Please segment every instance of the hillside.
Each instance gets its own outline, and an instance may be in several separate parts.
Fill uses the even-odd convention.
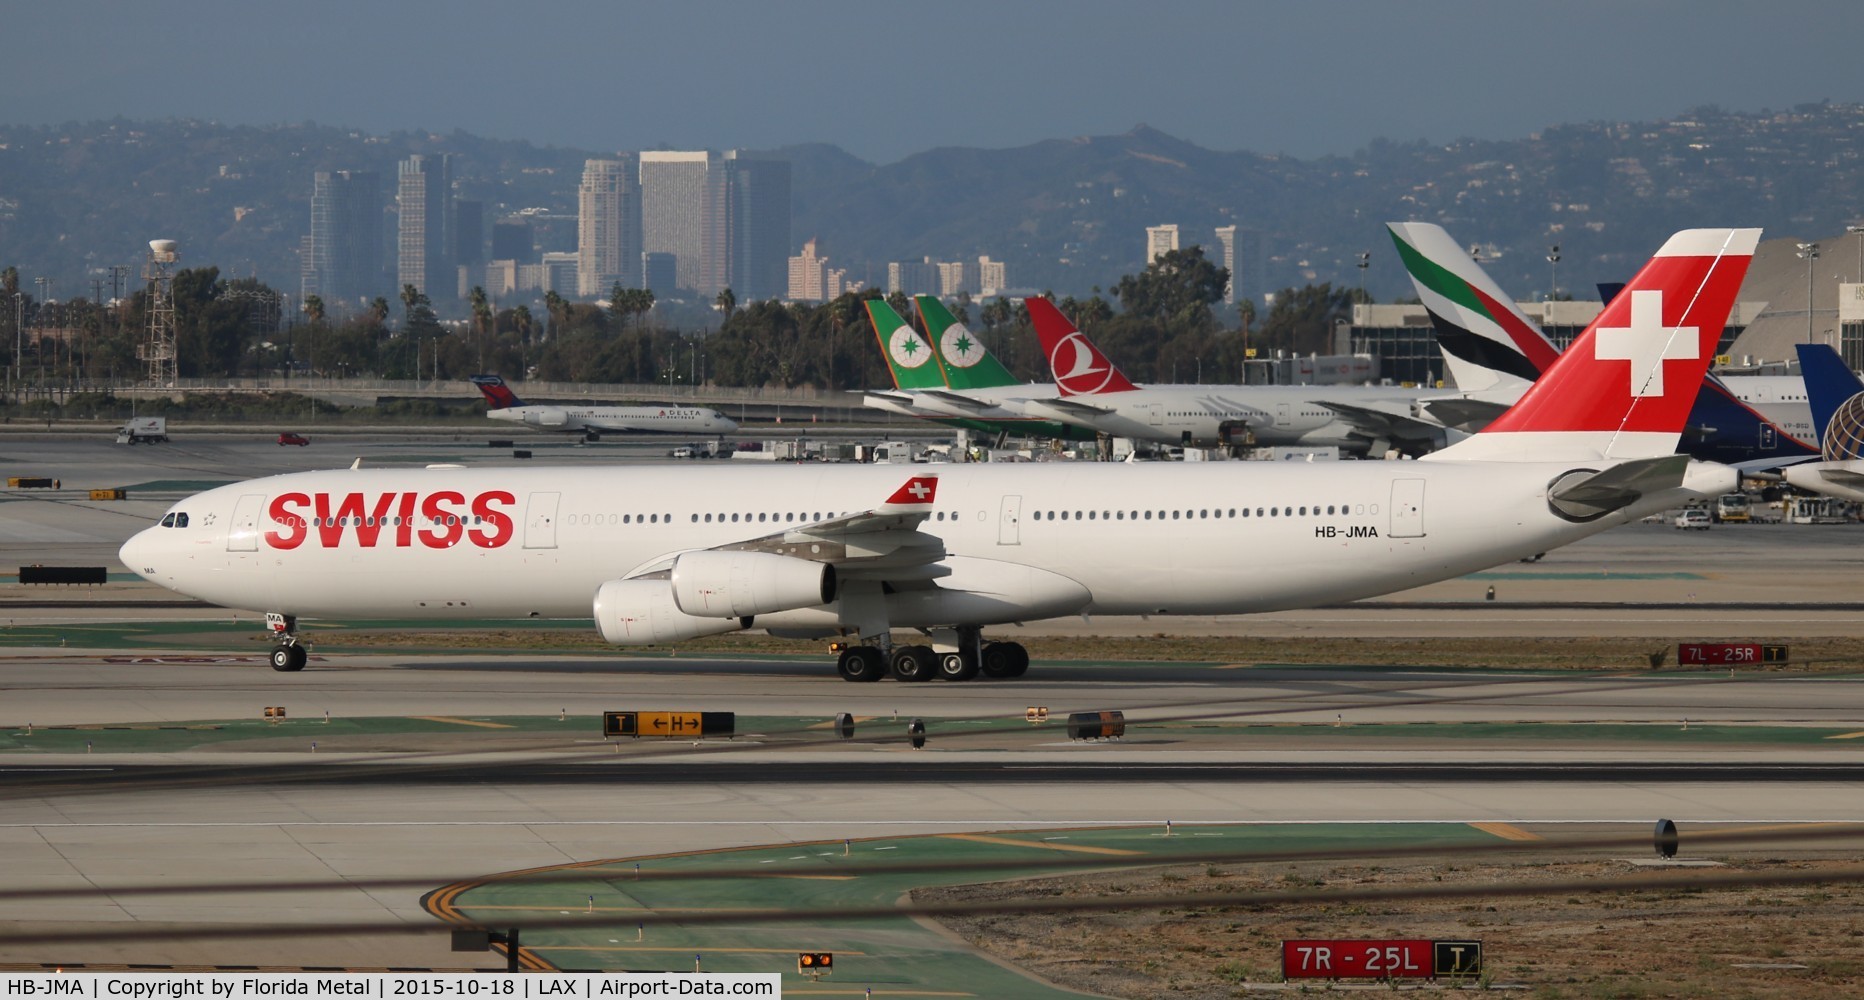
[[[1145,226],[1173,221],[1184,227],[1186,242],[1209,243],[1216,225],[1244,227],[1243,290],[1251,294],[1312,281],[1356,283],[1355,255],[1373,252],[1367,288],[1382,299],[1409,293],[1379,223],[1400,218],[1439,221],[1465,242],[1481,243],[1498,281],[1525,296],[1548,288],[1547,245],[1561,243],[1560,286],[1584,295],[1595,281],[1622,278],[1672,229],[1695,225],[1762,225],[1771,236],[1832,234],[1859,219],[1864,106],[1818,103],[1780,112],[1738,114],[1703,108],[1662,122],[1563,124],[1514,141],[1373,142],[1354,155],[1311,160],[1204,149],[1142,125],[1123,135],[1046,140],[1011,149],[940,148],[885,165],[869,164],[831,145],[802,145],[773,151],[794,161],[794,242],[816,236],[835,265],[880,282],[888,260],[989,255],[1010,263],[1012,284],[1080,294],[1141,268]],[[260,128],[191,121],[117,121],[42,128],[0,127],[0,266],[17,265],[24,277],[51,276],[56,298],[91,292],[85,265],[135,264],[147,238],[181,239],[185,260],[297,291],[297,241],[308,232],[311,175],[319,169],[375,169],[391,194],[396,161],[417,151],[458,153],[459,195],[483,200],[494,213],[534,207],[572,215],[582,160],[604,152],[547,148],[460,133],[371,135],[311,123]]]

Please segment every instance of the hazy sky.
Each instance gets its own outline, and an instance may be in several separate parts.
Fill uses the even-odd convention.
[[[1864,3],[1859,0],[1560,0],[1553,2],[1418,0],[1090,0],[890,2],[886,0],[667,0],[650,4],[608,0],[182,0],[100,3],[81,0],[14,0],[1,5],[0,120],[24,125],[109,118],[196,117],[251,124],[309,121],[376,132],[421,128],[592,149],[763,147],[824,140],[882,164],[933,146],[1013,147],[1045,138],[1121,133],[1142,122],[1213,149],[1316,154],[1353,151],[1374,138],[1516,137],[1560,121],[1665,118],[1702,103],[1749,111],[1820,100],[1864,101]]]

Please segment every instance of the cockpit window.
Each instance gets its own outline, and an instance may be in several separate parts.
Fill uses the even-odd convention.
[[[161,520],[160,525],[165,528],[174,527],[174,523],[176,517],[175,513],[171,512]]]
[[[183,512],[179,512],[175,514],[175,522],[174,526],[178,528],[184,528],[188,527],[189,521],[189,517],[187,513]]]

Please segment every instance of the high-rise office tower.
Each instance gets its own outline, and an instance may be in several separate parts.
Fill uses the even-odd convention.
[[[1219,249],[1219,260],[1215,262],[1229,271],[1229,278],[1226,284],[1223,299],[1226,304],[1233,304],[1235,300],[1237,253],[1237,237],[1238,227],[1234,225],[1215,228],[1215,236]]]
[[[729,257],[726,280],[738,300],[744,302],[782,297],[787,290],[787,267],[791,228],[791,166],[788,161],[755,158],[736,150],[725,153],[728,199],[727,214]]]
[[[1167,253],[1180,249],[1179,225],[1174,224],[1147,227],[1147,252],[1146,261],[1148,265]]]
[[[443,295],[455,286],[456,272],[448,258],[449,237],[448,212],[451,203],[450,158],[447,154],[430,155],[416,154],[399,163],[397,196],[400,214],[398,234],[397,290],[410,284],[431,299]]]
[[[630,163],[623,160],[587,160],[579,191],[578,226],[578,296],[585,299],[606,298],[617,283],[628,288],[642,287],[639,264],[641,257],[640,190]]]
[[[529,221],[520,217],[495,222],[492,229],[491,260],[510,260],[526,263],[531,262],[535,255],[532,229]]]
[[[456,265],[470,265],[483,263],[486,259],[484,252],[485,243],[484,210],[483,202],[476,200],[454,199],[451,216],[453,224],[449,255]]]
[[[643,252],[672,254],[676,260],[676,287],[708,299],[726,287],[727,244],[725,175],[719,155],[708,151],[644,151],[639,154],[639,170]]]
[[[818,255],[818,239],[805,241],[801,254],[788,258],[787,264],[788,278],[787,298],[797,302],[819,302],[831,297],[827,295],[827,257]]]
[[[311,225],[300,296],[319,295],[332,313],[382,293],[382,214],[379,176],[372,171],[320,171],[315,173],[311,207]]]

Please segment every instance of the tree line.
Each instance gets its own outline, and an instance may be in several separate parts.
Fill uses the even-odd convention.
[[[496,309],[483,288],[472,289],[467,320],[443,325],[420,290],[404,285],[397,305],[379,297],[357,313],[334,318],[315,294],[286,315],[283,296],[252,278],[223,278],[216,267],[177,270],[171,283],[179,374],[182,378],[315,376],[453,380],[480,373],[558,382],[691,384],[858,389],[892,385],[864,304],[883,296],[902,317],[916,315],[906,295],[869,289],[819,303],[738,300],[728,288],[712,302],[717,328],[693,331],[660,323],[653,292],[616,286],[604,302],[575,302],[549,291],[540,317],[526,304]],[[1107,292],[1056,300],[1061,309],[1137,382],[1237,382],[1247,354],[1328,352],[1334,323],[1348,315],[1360,292],[1324,284],[1282,290],[1265,309],[1244,298],[1231,310],[1221,305],[1228,274],[1193,247],[1163,255],[1138,274],[1125,276]],[[20,363],[15,380],[134,379],[144,370],[137,349],[147,336],[152,294],[145,286],[111,310],[85,299],[42,304],[20,286],[16,267],[0,271],[0,331],[14,336]],[[962,293],[948,305],[1020,379],[1046,382],[1049,374],[1022,302],[999,297],[980,302]]]

